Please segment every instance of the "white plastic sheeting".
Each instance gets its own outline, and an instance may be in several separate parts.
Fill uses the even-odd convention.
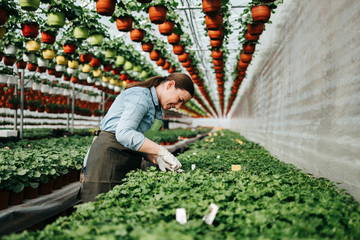
[[[224,123],[251,140],[261,144],[280,160],[294,164],[305,171],[312,173],[318,177],[325,177],[335,182],[341,182],[340,186],[347,190],[360,202],[360,44],[360,5],[358,0],[319,0],[315,1],[287,0],[279,8],[272,18],[273,24],[267,25],[267,29],[261,37],[261,45],[257,45],[257,54],[248,70],[248,74],[241,87],[233,109],[230,113],[232,118]]]

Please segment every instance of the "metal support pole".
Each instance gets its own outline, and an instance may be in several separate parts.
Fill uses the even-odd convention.
[[[21,75],[20,81],[21,87],[20,85],[21,89],[20,104],[20,139],[23,139],[23,124],[24,112],[23,114],[24,108],[24,84],[25,86],[24,79],[24,70],[23,68]]]
[[[69,134],[70,127],[69,114],[67,111],[67,133]],[[70,96],[68,96],[67,99],[67,105],[71,104],[70,103]]]
[[[18,131],[17,130],[17,107],[14,111],[14,130]],[[18,98],[18,88],[16,84],[14,88],[15,88],[15,97]]]
[[[71,131],[71,135],[75,134],[74,133],[74,119],[75,103],[75,84],[73,84],[72,91],[72,118]]]
[[[105,97],[105,92],[102,92],[102,115],[103,119],[105,114],[104,111],[105,113],[105,100],[106,102]]]

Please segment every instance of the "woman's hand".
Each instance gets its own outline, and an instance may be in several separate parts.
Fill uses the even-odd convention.
[[[158,154],[157,163],[162,171],[165,171],[162,169],[172,170],[170,171],[175,171],[179,170],[182,166],[182,165],[173,154],[170,153],[166,148],[162,147],[161,148]],[[160,166],[161,165],[163,166]]]
[[[156,155],[158,154],[146,154],[146,160],[154,164],[157,164],[157,160],[156,162],[158,156]]]

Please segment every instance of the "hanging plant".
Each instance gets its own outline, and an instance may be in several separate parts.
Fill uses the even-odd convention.
[[[246,43],[242,45],[243,49],[242,47],[244,53],[249,54],[253,54],[255,50],[256,46],[254,43]]]
[[[96,0],[96,8],[97,12],[99,15],[108,16],[112,16],[115,10],[116,2],[116,0]]]
[[[181,36],[182,35],[178,34],[173,33],[167,37],[169,45],[170,44],[175,45],[179,44]]]
[[[222,0],[202,0],[202,8],[204,13],[207,14],[217,13],[221,11],[222,4]]]
[[[240,56],[241,61],[246,62],[244,63],[249,63],[252,59],[252,54],[241,53]]]
[[[50,7],[49,6],[45,12],[45,13],[47,16],[47,24],[50,26],[59,28],[64,26],[65,24],[65,14],[67,5],[69,1],[69,0],[60,1],[58,0],[54,0],[53,2],[52,0]]]
[[[56,57],[55,59],[56,63],[56,64],[61,65],[67,65],[68,59],[66,58],[66,54],[63,52],[59,52]]]
[[[56,40],[56,30],[52,27],[46,24],[45,24],[40,27],[41,33],[41,39],[43,43],[50,44],[54,44]]]
[[[10,66],[14,65],[14,64],[16,60],[15,56],[11,55],[6,55],[3,57],[3,61],[6,66]]]
[[[27,41],[26,46],[27,50],[30,52],[36,52],[40,50],[41,42],[42,41],[38,38],[36,39]]]
[[[21,49],[23,46],[24,41],[25,43],[25,39],[22,35],[18,35],[16,31],[15,31],[16,29],[11,30],[13,31],[8,31],[5,35],[4,39],[1,40],[1,45],[4,46],[4,53],[8,55],[15,55],[18,49]]]
[[[160,34],[167,36],[171,35],[173,33],[174,29],[174,25],[175,25],[174,21],[170,20],[165,20],[163,23],[159,24],[159,30]]]
[[[37,70],[37,63],[28,62],[27,64],[27,68],[29,72],[30,71],[33,72]]]
[[[30,11],[34,11],[38,9],[40,4],[40,0],[19,0],[19,4],[22,9],[25,10]]]
[[[126,7],[123,2],[119,2],[115,10],[115,11],[110,20],[110,22],[116,22],[116,25],[119,31],[127,32],[131,30],[133,26],[134,18],[130,9],[126,8]]]
[[[143,43],[142,41],[142,50],[145,52],[151,52],[153,49],[154,48],[154,44],[152,42],[148,41],[144,41]]]
[[[96,54],[98,55],[94,55],[91,60],[90,63],[91,67],[95,68],[99,68],[101,65],[103,61],[103,56],[100,54]]]
[[[18,12],[16,8],[16,4],[15,1],[11,1],[10,0],[6,1],[1,1],[0,4],[0,25],[4,25],[7,21],[9,16],[17,16],[18,14]]]
[[[105,59],[114,58],[115,58],[117,54],[118,42],[117,40],[109,40],[105,42],[104,42],[102,46],[102,50],[104,51]]]
[[[131,30],[130,33],[131,40],[135,42],[140,42],[144,39],[145,35],[145,31],[141,29],[139,29],[135,28]]]
[[[28,12],[20,15],[21,20],[21,26],[22,32],[24,37],[32,38],[36,38],[38,36],[39,30],[39,25],[38,23],[40,19],[37,18],[32,12]]]
[[[173,45],[173,50],[174,54],[179,55],[183,54],[185,51],[185,49],[183,45],[179,44],[177,45]]]
[[[55,58],[55,49],[53,45],[49,44],[42,44],[41,48],[42,52],[42,55],[44,59],[51,60]]]
[[[205,20],[206,28],[209,30],[217,30],[221,28],[223,24],[223,20],[222,15],[218,14],[213,14],[215,15],[207,15],[205,16]]]
[[[149,11],[149,18],[151,22],[155,24],[159,24],[163,23],[166,19],[167,9],[164,5],[153,5],[155,6],[150,6]]]

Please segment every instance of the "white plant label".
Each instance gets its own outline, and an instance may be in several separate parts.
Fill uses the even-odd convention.
[[[216,204],[212,203],[211,203],[209,207],[209,211],[207,215],[204,216],[202,220],[206,222],[206,223],[210,225],[211,224],[212,224],[215,218],[219,208]]]
[[[194,170],[196,167],[196,165],[194,164],[191,165],[191,170]]]
[[[176,209],[176,221],[183,225],[184,224],[188,223],[187,222],[187,219],[186,212],[185,208],[180,208]]]

